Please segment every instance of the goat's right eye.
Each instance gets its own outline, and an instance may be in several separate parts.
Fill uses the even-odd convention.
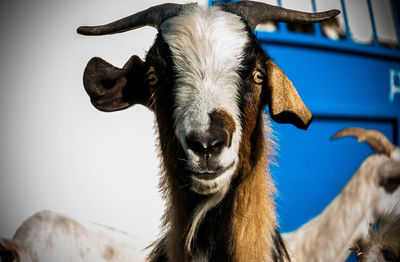
[[[354,247],[350,248],[351,251],[355,251],[354,252],[358,261],[359,260],[361,259],[363,255],[363,251],[358,247]]]
[[[156,73],[154,68],[152,67],[151,66],[146,74],[146,83],[151,87],[153,87],[157,85],[158,81],[158,77]]]

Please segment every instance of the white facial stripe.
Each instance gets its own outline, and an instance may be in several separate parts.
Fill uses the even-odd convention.
[[[181,15],[167,20],[161,27],[161,31],[165,40],[170,48],[178,76],[175,95],[176,99],[174,114],[176,133],[181,143],[185,148],[185,136],[191,132],[207,132],[210,123],[209,115],[213,110],[223,109],[231,114],[236,124],[236,131],[233,136],[233,143],[239,143],[241,133],[238,104],[240,77],[237,72],[243,59],[245,46],[248,38],[244,23],[240,19],[240,17],[233,14],[221,11],[218,7],[211,7],[207,9],[202,9],[195,5],[188,5]]]
[[[244,57],[244,52],[248,39],[247,31],[239,16],[220,10],[218,6],[207,9],[203,9],[195,5],[187,5],[180,15],[166,20],[161,27],[161,32],[172,53],[172,57],[177,75],[175,90],[174,120],[175,132],[187,156],[187,167],[194,172],[200,172],[200,157],[191,150],[186,143],[186,136],[192,133],[205,134],[210,130],[210,113],[219,110],[223,110],[232,116],[235,126],[231,146],[224,148],[215,161],[222,168],[226,168],[223,174],[213,180],[202,180],[192,176],[192,190],[200,194],[211,194],[223,191],[229,184],[232,176],[236,170],[241,133],[239,100],[241,80],[238,72]]]

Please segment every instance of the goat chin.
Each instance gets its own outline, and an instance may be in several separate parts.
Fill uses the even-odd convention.
[[[236,163],[235,165],[231,165],[228,169],[224,170],[222,174],[220,174],[214,179],[201,179],[195,176],[192,176],[193,183],[191,189],[195,192],[202,195],[207,195],[224,192],[223,193],[224,196],[225,194],[231,181],[231,179],[236,169]]]

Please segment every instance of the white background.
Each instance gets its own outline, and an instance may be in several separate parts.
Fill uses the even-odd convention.
[[[89,37],[76,34],[76,28],[81,25],[103,24],[126,16],[164,1],[101,0],[69,1],[38,0],[34,1],[0,1],[0,182],[0,237],[11,237],[20,224],[27,218],[40,210],[47,209],[82,219],[108,225],[152,241],[160,231],[159,225],[163,209],[163,202],[157,188],[159,171],[152,113],[144,107],[136,106],[120,112],[104,113],[96,110],[91,104],[83,88],[82,77],[85,66],[91,57],[98,56],[121,68],[133,53],[143,58],[153,41],[157,30],[149,27],[111,36]]]

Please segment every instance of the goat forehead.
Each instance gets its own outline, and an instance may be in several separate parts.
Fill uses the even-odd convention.
[[[236,121],[240,118],[238,106],[239,90],[241,83],[240,76],[238,72],[243,61],[245,47],[248,41],[248,37],[245,25],[237,15],[225,12],[216,7],[212,7],[208,9],[203,9],[194,5],[188,5],[180,15],[167,20],[161,27],[162,34],[172,53],[172,58],[177,76],[174,93],[175,99],[175,121],[189,120],[194,129],[205,127],[209,120],[209,114],[217,109],[223,109],[230,113]]]

